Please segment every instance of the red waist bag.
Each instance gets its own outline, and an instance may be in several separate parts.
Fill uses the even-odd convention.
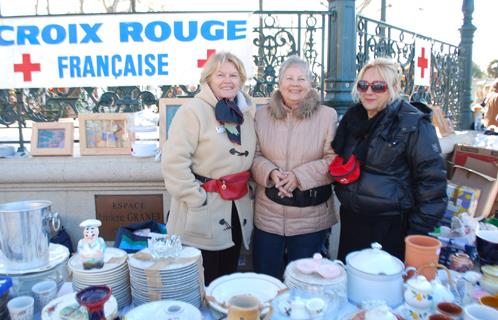
[[[220,195],[222,199],[227,200],[236,200],[241,198],[248,193],[248,186],[247,184],[250,177],[250,171],[245,171],[237,173],[210,180],[202,184],[202,187],[208,192],[216,192]]]
[[[329,171],[332,177],[338,182],[342,184],[347,184],[351,183],[355,181],[359,178],[360,174],[360,162],[356,159],[355,155],[351,155],[351,156],[345,164],[343,158],[337,155],[329,165]]]

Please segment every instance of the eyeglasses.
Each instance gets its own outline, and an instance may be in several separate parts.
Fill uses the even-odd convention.
[[[365,80],[359,80],[357,84],[357,88],[359,92],[363,93],[367,92],[369,87],[371,87],[373,93],[383,93],[387,91],[388,87],[387,83],[384,81],[378,81],[380,80],[372,81],[371,83]]]

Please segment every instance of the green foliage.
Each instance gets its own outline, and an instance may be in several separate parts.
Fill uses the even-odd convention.
[[[472,78],[476,78],[481,79],[485,78],[486,75],[485,74],[475,62],[473,62],[472,65]]]
[[[498,78],[498,59],[494,59],[496,60],[491,61],[487,68],[487,72],[489,77],[494,78]]]

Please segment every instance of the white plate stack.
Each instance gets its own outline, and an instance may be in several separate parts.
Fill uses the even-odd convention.
[[[300,271],[297,266],[300,261],[314,260],[310,258],[305,259],[300,259],[292,262],[287,265],[284,275],[284,283],[290,288],[299,288],[320,287],[325,290],[329,290],[336,293],[341,297],[347,297],[347,275],[342,263],[325,259],[321,259],[321,264],[328,264],[337,266],[339,271],[336,277],[330,278],[326,278],[315,272],[307,274]]]
[[[182,301],[191,304],[197,308],[200,308],[201,302],[201,293],[204,289],[200,276],[201,271],[201,253],[199,249],[184,246],[178,257],[173,257],[153,259],[149,252],[149,249],[145,249],[130,257],[129,262],[132,298],[135,306],[153,301],[170,299]]]
[[[77,254],[70,258],[68,264],[69,268],[72,273],[72,282],[73,290],[77,292],[87,287],[97,285],[108,285],[112,290],[112,294],[117,300],[119,309],[131,304],[129,272],[127,261],[128,257],[127,253],[123,250],[117,248],[109,247],[105,250],[104,260],[104,264],[103,268],[85,270],[83,267],[81,257]]]
[[[246,273],[234,273],[217,278],[209,284],[206,290],[206,299],[208,302],[212,316],[216,319],[226,319],[228,301],[234,296],[241,295],[249,295],[257,298],[262,305],[272,301],[277,295],[286,290],[287,287],[279,279],[263,274],[248,272]],[[261,319],[269,312],[269,308],[266,307],[261,310]]]

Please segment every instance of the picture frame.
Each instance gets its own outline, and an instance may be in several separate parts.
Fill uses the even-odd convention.
[[[194,98],[162,98],[159,99],[160,129],[160,147],[162,147],[168,138],[168,132],[173,118],[176,113],[181,106]]]
[[[73,153],[74,127],[73,123],[69,122],[33,122],[32,128],[31,145],[31,154],[34,156],[71,156]]]
[[[131,142],[134,138],[133,133],[128,130],[128,125],[129,113],[95,113],[91,114],[81,114],[78,116],[79,124],[80,150],[80,155],[108,155],[131,154]]]
[[[168,138],[168,132],[171,125],[171,122],[178,109],[184,104],[188,102],[194,98],[160,98],[159,101],[160,125],[160,146],[162,147]],[[256,109],[254,112],[259,109],[265,106],[270,102],[271,98],[269,97],[254,97],[252,102],[256,105]]]
[[[432,120],[433,124],[435,127],[437,132],[440,137],[445,137],[455,132],[452,126],[444,115],[444,113],[441,107],[436,105],[432,105],[429,107],[433,110],[432,116]]]

